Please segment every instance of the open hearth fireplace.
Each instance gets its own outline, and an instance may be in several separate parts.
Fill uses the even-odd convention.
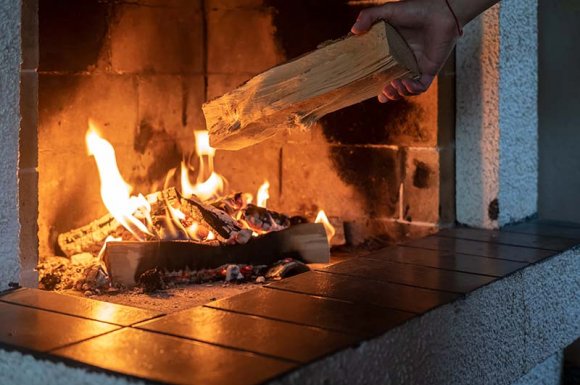
[[[58,1],[38,2],[38,66],[31,79],[23,79],[23,93],[30,87],[30,116],[38,105],[38,120],[30,119],[21,142],[21,175],[31,166],[36,170],[20,179],[31,179],[31,188],[21,189],[22,217],[26,218],[21,245],[23,273],[27,285],[89,296],[103,295],[103,300],[113,300],[111,294],[154,290],[189,284],[238,287],[227,294],[309,270],[308,263],[330,263],[330,249],[335,260],[386,246],[408,237],[423,236],[454,220],[453,153],[453,65],[451,60],[426,94],[381,106],[374,99],[331,113],[306,129],[289,128],[267,141],[235,152],[211,148],[201,105],[233,89],[262,71],[316,49],[321,42],[341,37],[366,2],[344,2],[333,6],[333,18],[327,18],[324,4],[306,1],[288,3],[274,0],[250,2],[190,1]]]
[[[577,144],[574,116],[547,111],[556,106],[569,112],[576,99],[553,97],[574,89],[574,70],[566,71],[568,82],[552,81],[575,63],[570,40],[578,26],[576,14],[561,2],[501,1],[465,25],[453,52],[426,92],[382,104],[374,97],[386,79],[418,75],[416,61],[395,20],[378,21],[362,36],[347,33],[362,9],[388,0],[0,0],[0,112],[2,193],[0,199],[0,384],[245,384],[295,385],[300,384],[559,384],[564,350],[579,337],[580,229],[570,200],[555,193],[577,191],[571,183]],[[541,67],[549,64],[555,72],[547,78]],[[426,2],[447,11],[446,1]]]
[[[270,183],[266,181],[260,186],[255,196],[250,193],[228,193],[228,183],[214,168],[215,150],[209,144],[208,131],[195,131],[195,154],[167,173],[162,190],[143,195],[131,195],[132,187],[125,182],[118,169],[114,150],[111,144],[100,136],[97,124],[90,120],[86,138],[87,152],[94,157],[99,172],[101,197],[110,213],[85,226],[57,235],[58,252],[65,255],[44,258],[38,267],[40,288],[47,290],[74,290],[89,296],[103,292],[115,292],[138,284],[146,293],[178,284],[197,284],[218,281],[233,283],[253,281],[260,284],[310,270],[303,262],[328,262],[330,244],[339,245],[345,242],[343,231],[335,239],[336,231],[323,210],[319,210],[315,218],[296,216],[291,217],[267,209]],[[192,158],[196,160],[197,170],[193,166]],[[195,183],[190,179],[196,173]]]

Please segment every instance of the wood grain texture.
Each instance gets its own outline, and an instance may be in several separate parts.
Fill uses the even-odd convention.
[[[273,68],[253,78],[238,88],[203,105],[207,128],[210,133],[210,143],[214,148],[235,150],[252,145],[267,139],[284,130],[306,128],[328,113],[349,106],[378,95],[384,83],[402,77],[417,77],[419,73],[414,55],[398,32],[382,20],[373,26],[369,32],[360,36],[351,36],[324,44],[316,50],[294,60]]]

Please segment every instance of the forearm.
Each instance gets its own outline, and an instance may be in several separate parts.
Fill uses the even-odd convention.
[[[449,0],[450,5],[456,15],[462,28],[464,26],[478,15],[498,2],[500,0]]]

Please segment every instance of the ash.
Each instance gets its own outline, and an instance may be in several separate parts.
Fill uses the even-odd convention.
[[[131,302],[131,298],[144,294],[159,300],[165,300],[180,293],[179,288],[186,286],[194,288],[187,290],[189,299],[192,292],[210,292],[209,296],[204,296],[192,302],[208,302],[223,295],[215,296],[216,288],[221,287],[217,292],[232,292],[231,288],[240,287],[253,287],[302,273],[311,270],[308,266],[299,261],[289,258],[283,259],[270,266],[264,265],[247,265],[227,264],[214,269],[206,269],[195,271],[183,270],[170,272],[155,268],[143,272],[139,278],[137,287],[129,288],[117,285],[112,282],[101,259],[88,253],[81,253],[70,258],[58,257],[47,257],[37,267],[39,274],[39,289],[74,292],[88,297],[105,296],[107,301],[116,302],[110,298],[122,294],[120,303]],[[205,290],[209,286],[213,290]]]

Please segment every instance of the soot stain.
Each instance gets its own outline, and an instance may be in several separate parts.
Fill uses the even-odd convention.
[[[333,165],[338,172],[339,177],[346,183],[353,186],[362,197],[368,214],[371,218],[391,216],[395,213],[399,197],[399,188],[401,176],[399,153],[395,150],[365,147],[340,147],[331,147],[330,155]]]
[[[498,220],[499,216],[499,203],[497,198],[496,198],[489,203],[488,210],[488,215],[490,220]]]
[[[347,35],[358,14],[358,10],[348,4],[348,0],[265,0],[265,5],[274,8],[274,25],[276,29],[275,36],[278,44],[284,51],[288,59],[294,58],[313,50],[321,43],[327,40],[336,39]]]
[[[150,122],[143,120],[140,124],[134,138],[134,142],[133,146],[135,151],[143,155],[150,154],[154,160],[147,168],[147,172],[145,177],[138,177],[134,179],[138,183],[150,183],[158,181],[165,177],[168,171],[172,168],[176,167],[182,159],[183,155],[180,150],[176,139],[165,131],[163,128],[155,128]]]
[[[418,188],[423,189],[430,187],[430,179],[432,172],[431,168],[425,163],[420,161],[415,161],[415,170],[413,176],[413,185]]]
[[[39,2],[39,70],[59,70],[82,71],[97,63],[102,48],[106,39],[111,12],[108,4],[99,0],[86,0],[82,1],[74,0],[44,0]]]

